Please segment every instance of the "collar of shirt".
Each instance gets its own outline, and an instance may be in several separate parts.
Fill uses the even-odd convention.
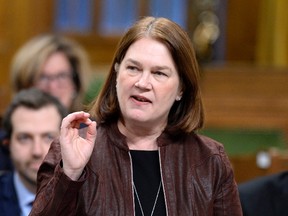
[[[35,198],[35,194],[29,191],[24,185],[20,179],[19,174],[16,172],[14,172],[14,176],[13,178],[19,204],[22,212],[22,216],[26,216],[29,215],[30,212],[32,207],[31,202],[33,202]]]

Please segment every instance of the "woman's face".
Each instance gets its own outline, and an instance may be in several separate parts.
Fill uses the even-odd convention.
[[[37,78],[35,83],[36,87],[56,97],[63,105],[69,109],[75,96],[75,86],[72,79],[72,69],[70,64],[66,56],[61,52],[56,52],[51,55],[44,63],[40,71],[39,77]]]
[[[150,127],[154,126],[166,127],[168,116],[170,109],[177,98],[181,97],[182,94],[180,85],[179,76],[170,53],[166,46],[156,40],[149,38],[142,38],[132,44],[127,51],[125,56],[118,69],[117,82],[117,95],[124,122],[129,121]]]

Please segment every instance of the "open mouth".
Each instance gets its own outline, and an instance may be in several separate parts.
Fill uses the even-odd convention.
[[[132,98],[140,102],[146,102],[151,103],[151,101],[144,97],[138,96],[132,96]]]

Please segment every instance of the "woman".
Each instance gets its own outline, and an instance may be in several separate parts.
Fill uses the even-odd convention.
[[[11,75],[12,85],[15,92],[34,86],[58,98],[62,104],[72,112],[82,110],[83,95],[85,86],[83,76],[90,73],[90,65],[85,52],[82,47],[74,41],[65,37],[51,34],[36,36],[22,46],[16,54],[12,62],[11,71]]]
[[[140,20],[128,30],[118,45],[107,79],[98,97],[91,107],[91,115],[97,122],[90,120],[90,114],[83,112],[70,113],[62,122],[60,140],[54,142],[38,174],[38,191],[31,215],[168,215],[241,215],[241,209],[233,172],[222,145],[206,137],[197,135],[196,131],[203,126],[203,110],[198,80],[199,74],[194,52],[188,36],[176,23],[164,18],[147,17]],[[78,127],[80,123],[88,124],[86,137],[79,136]]]

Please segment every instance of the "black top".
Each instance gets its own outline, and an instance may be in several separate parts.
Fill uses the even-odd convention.
[[[159,158],[158,151],[150,151],[130,150],[131,154],[133,166],[133,176],[134,184],[138,194],[142,207],[144,214],[150,216],[154,205],[159,187],[161,180]],[[166,215],[164,196],[162,184],[161,183],[158,199],[157,198],[155,209],[153,215],[162,216]],[[141,210],[137,196],[134,188],[135,206],[136,216],[143,216]]]

